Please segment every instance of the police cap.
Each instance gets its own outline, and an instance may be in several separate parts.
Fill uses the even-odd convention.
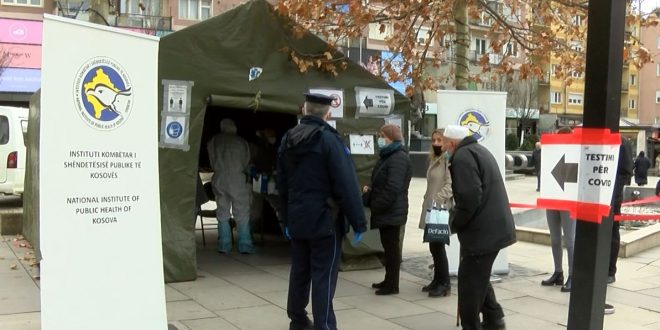
[[[306,92],[305,97],[306,102],[318,104],[323,105],[331,105],[334,99],[331,97],[324,95],[316,93],[307,93]]]

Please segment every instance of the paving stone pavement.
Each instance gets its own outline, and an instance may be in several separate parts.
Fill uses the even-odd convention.
[[[212,244],[203,249],[199,236],[198,261],[199,277],[196,281],[166,284],[167,311],[170,328],[197,330],[220,329],[288,329],[286,306],[289,264],[287,242],[270,236],[265,244],[260,247],[260,254],[250,256],[237,254],[221,255],[213,251]],[[425,186],[424,180],[414,179],[410,192],[411,208],[404,243],[404,262],[399,295],[380,297],[374,295],[369,284],[382,280],[384,269],[344,272],[340,273],[334,305],[340,329],[415,329],[456,330],[456,290],[448,297],[430,298],[421,291],[421,287],[428,282],[431,261],[427,246],[421,242],[421,231],[416,227],[421,209],[413,201],[421,201]],[[498,299],[505,309],[507,329],[561,329],[566,328],[569,294],[559,292],[559,287],[541,287],[540,282],[552,269],[552,258],[549,246],[520,242],[507,249],[512,274],[503,277],[501,282],[494,285]],[[620,259],[616,283],[608,287],[607,301],[616,306],[616,314],[604,316],[606,330],[660,329],[660,246],[641,253],[632,258]],[[36,267],[30,267],[29,249],[10,236],[0,238],[0,330],[40,329],[39,281]],[[529,202],[536,195],[533,177],[509,186],[511,200]],[[214,242],[215,235],[207,232],[207,241]]]

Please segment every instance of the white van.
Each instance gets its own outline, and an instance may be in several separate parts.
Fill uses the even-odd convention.
[[[10,195],[22,195],[24,190],[24,183],[26,159],[26,143],[28,120],[28,109],[24,108],[0,106],[0,193]]]

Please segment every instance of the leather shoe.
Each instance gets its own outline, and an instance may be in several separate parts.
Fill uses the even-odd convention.
[[[560,291],[563,292],[570,292],[571,290],[571,276],[569,276],[565,284],[561,287]]]
[[[608,276],[607,284],[611,284],[615,282],[616,282],[616,279],[615,275],[612,275]]]
[[[385,288],[386,284],[385,286],[385,281],[377,283],[372,283],[371,287],[375,289],[380,289]]]
[[[397,294],[399,293],[399,289],[397,288],[389,288],[385,287],[377,290],[375,292],[376,295],[388,295]]]
[[[438,287],[439,285],[439,283],[434,280],[427,285],[422,287],[422,292],[428,292]]]
[[[432,289],[433,290],[428,291],[428,296],[431,297],[444,297],[449,295],[450,293],[450,287],[449,287],[445,285],[439,285]]]
[[[564,280],[563,273],[561,272],[554,272],[551,277],[547,279],[542,281],[542,286],[547,286],[562,285],[564,284]]]
[[[504,319],[502,318],[497,320],[491,321],[486,321],[482,322],[482,324],[483,330],[502,330],[506,329],[506,325]]]

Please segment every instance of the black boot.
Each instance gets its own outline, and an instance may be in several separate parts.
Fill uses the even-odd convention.
[[[385,287],[386,285],[385,281],[381,281],[383,282],[376,283],[372,283],[372,288],[377,289],[381,289]]]
[[[563,292],[570,292],[571,290],[571,276],[568,276],[566,283],[561,287],[560,291]]]
[[[399,289],[397,288],[384,287],[375,291],[375,294],[378,295],[388,295],[397,294],[399,293]]]
[[[435,289],[439,286],[439,283],[434,279],[428,285],[424,286],[423,285],[422,291],[424,292],[428,292]]]
[[[442,285],[438,285],[434,288],[433,289],[428,291],[428,296],[431,297],[444,297],[449,295],[450,293],[450,288],[448,285],[444,285],[440,284]]]
[[[564,281],[563,272],[555,272],[551,277],[545,280],[543,280],[541,284],[544,286],[549,286],[560,285],[560,286],[564,284]]]

